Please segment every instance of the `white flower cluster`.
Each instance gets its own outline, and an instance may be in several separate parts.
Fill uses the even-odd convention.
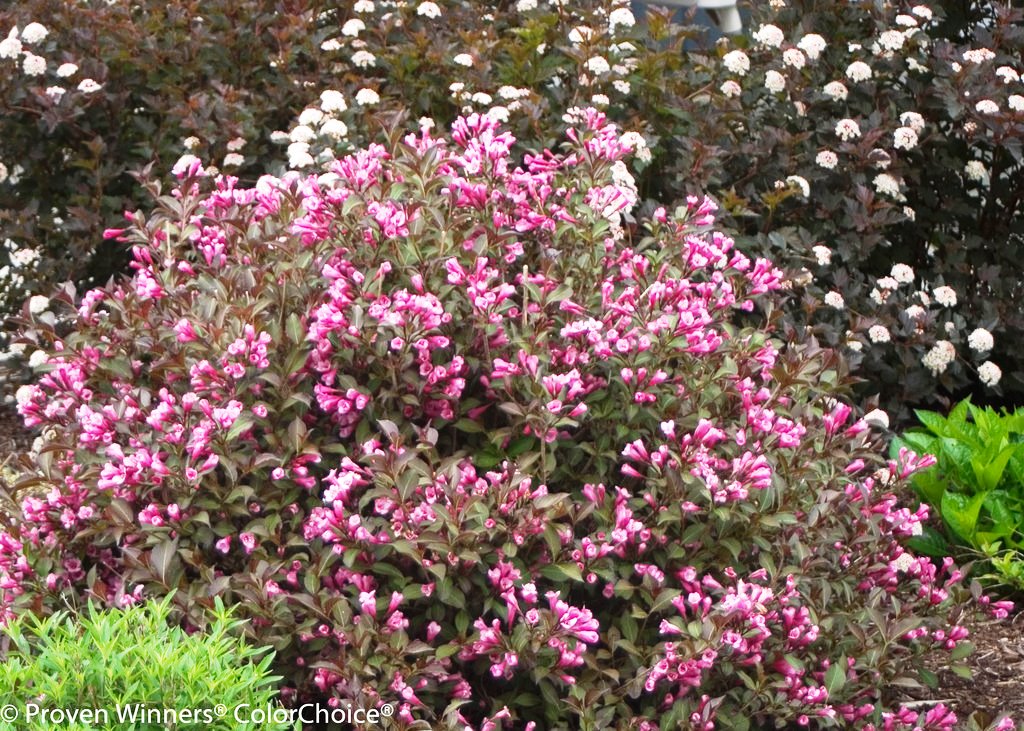
[[[288,143],[287,153],[289,169],[300,169],[312,167],[318,159],[326,165],[335,159],[333,147],[348,137],[348,126],[335,115],[347,111],[348,105],[344,96],[340,91],[329,89],[320,93],[320,105],[308,107],[300,113],[295,127],[288,133],[276,132],[270,137],[274,142]],[[362,89],[357,93],[356,101],[362,105],[377,103],[363,92],[370,92],[376,96],[375,90]],[[315,142],[320,150],[312,150]],[[360,103],[360,94],[364,94]]]
[[[946,340],[939,340],[925,355],[922,360],[923,365],[931,371],[934,377],[944,372],[955,358],[956,354],[955,348],[952,343]]]
[[[995,364],[990,361],[985,361],[978,369],[979,380],[985,385],[989,387],[995,387],[1001,379],[1002,375],[1001,369]]]
[[[991,333],[987,330],[983,328],[977,328],[968,335],[968,344],[971,350],[980,353],[990,352],[994,346],[994,339]]]
[[[887,343],[891,341],[891,335],[889,330],[883,325],[873,325],[868,332],[868,336],[872,343],[880,344],[881,343]]]
[[[943,285],[935,288],[932,292],[936,302],[941,306],[950,308],[956,306],[957,302],[957,294],[951,287]]]
[[[838,137],[844,141],[848,141],[861,136],[861,131],[857,121],[850,119],[841,119],[836,125],[835,132]]]

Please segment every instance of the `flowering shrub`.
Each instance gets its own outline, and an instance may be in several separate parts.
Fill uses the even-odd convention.
[[[137,189],[123,173],[155,157],[163,170],[184,154],[244,176],[283,171],[268,164],[271,141],[281,144],[280,165],[307,172],[328,170],[336,158],[383,139],[402,114],[445,130],[457,116],[477,112],[508,124],[522,152],[553,146],[588,104],[600,107],[633,135],[638,193],[645,199],[678,201],[707,190],[719,201],[744,246],[776,261],[795,282],[797,295],[785,309],[790,337],[816,336],[874,375],[864,394],[881,390],[883,405],[901,419],[908,406],[974,390],[980,398],[1007,398],[1018,392],[1021,364],[1010,344],[1022,327],[1018,310],[1020,245],[1020,145],[1024,126],[1020,11],[989,1],[972,4],[989,19],[945,15],[943,4],[811,3],[757,3],[747,37],[724,40],[715,49],[688,49],[698,31],[670,23],[671,14],[650,8],[644,18],[617,1],[499,3],[485,13],[469,2],[295,2],[285,14],[253,0],[244,3],[205,3],[201,17],[142,2],[136,11],[101,3],[46,9],[24,2],[0,16],[11,27],[45,20],[47,30],[9,38],[0,62],[19,70],[5,78],[6,105],[0,155],[11,176],[0,188],[3,209],[25,208],[6,224],[14,300],[71,272],[124,208],[138,205]],[[993,333],[995,346],[988,354],[970,348],[966,335],[979,327]],[[107,247],[89,272],[104,279],[119,248]],[[51,175],[67,153],[71,169],[66,177]],[[96,39],[87,42],[61,28],[83,28]],[[885,288],[895,266],[910,277]],[[102,88],[82,90],[72,82],[87,77]]]
[[[766,260],[747,258],[715,224],[713,202],[693,197],[673,213],[659,207],[637,227],[626,222],[638,199],[628,171],[631,141],[595,109],[586,109],[562,153],[540,152],[515,165],[512,136],[487,115],[455,120],[450,140],[424,131],[346,155],[320,176],[263,177],[251,188],[228,176],[209,180],[198,159],[179,169],[180,183],[150,216],[136,212],[128,229],[107,232],[132,244],[134,275],[76,300],[64,291],[50,307],[78,313],[75,331],[60,334],[44,319],[26,316],[21,340],[50,354],[44,376],[18,392],[19,412],[43,434],[19,486],[23,511],[0,536],[3,613],[46,612],[77,596],[121,607],[170,591],[186,622],[200,627],[218,595],[248,618],[254,640],[274,647],[287,703],[309,698],[368,707],[397,702],[397,728],[427,723],[433,728],[730,728],[775,721],[836,727],[950,729],[956,717],[941,705],[924,712],[887,706],[886,687],[917,682],[915,658],[933,649],[963,654],[961,575],[948,559],[935,563],[902,547],[928,514],[899,507],[891,488],[933,460],[904,451],[885,464],[868,424],[820,389],[845,377],[833,353],[806,346],[784,349],[772,337],[781,272]]]
[[[307,95],[302,80],[320,68],[307,32],[311,17],[310,2],[289,2],[289,12],[279,12],[278,3],[254,0],[173,3],[28,0],[0,7],[0,225],[0,240],[6,240],[6,251],[0,252],[0,308],[5,316],[20,307],[28,293],[48,294],[49,285],[69,277],[104,281],[128,261],[124,251],[110,246],[94,254],[104,229],[123,221],[121,213],[145,201],[131,175],[152,163],[165,172],[187,149],[204,156],[210,163],[238,175],[263,171],[257,162],[273,149],[266,132],[284,123]]]
[[[989,399],[1016,392],[1018,363],[1011,348],[982,355],[967,345],[966,335],[980,326],[1011,340],[1018,330],[1019,238],[1019,153],[1023,130],[1020,12],[995,3],[979,4],[992,16],[986,24],[967,17],[946,20],[942,6],[908,5],[879,10],[870,2],[809,3],[755,3],[751,38],[722,42],[714,52],[682,50],[693,34],[653,9],[643,22],[618,3],[524,3],[483,15],[458,3],[361,3],[322,20],[323,52],[347,72],[301,113],[294,128],[276,133],[294,169],[327,169],[337,154],[364,143],[368,118],[401,108],[428,127],[476,111],[507,123],[527,149],[551,144],[576,117],[568,105],[590,103],[604,108],[642,143],[638,188],[645,196],[676,199],[708,189],[722,201],[744,244],[780,262],[800,287],[785,319],[802,338],[805,326],[874,376],[869,386],[899,418],[908,416],[907,403],[941,401],[968,388]],[[905,275],[888,289],[894,269]]]
[[[880,11],[871,3],[842,2],[825,5],[797,1],[780,8],[768,3],[754,8],[752,43],[724,54],[715,80],[723,99],[716,103],[735,142],[722,145],[725,170],[718,178],[731,210],[760,212],[746,232],[757,232],[765,251],[783,249],[782,261],[806,260],[805,318],[827,344],[845,346],[853,364],[872,374],[870,384],[900,416],[907,416],[906,404],[972,390],[988,400],[1020,391],[1016,350],[1005,345],[1020,333],[1020,250],[1021,143],[1024,138],[1024,86],[1020,79],[1024,40],[1021,11],[1000,3],[970,3],[976,17],[945,18],[943,4],[898,4]],[[970,337],[981,327],[996,337]],[[829,301],[829,292],[841,293],[843,301]]]
[[[7,644],[0,668],[0,686],[5,700],[24,714],[16,722],[5,714],[0,728],[45,731],[66,726],[85,731],[126,727],[144,731],[164,729],[238,729],[234,711],[244,704],[253,709],[273,709],[275,679],[269,670],[273,655],[249,646],[235,635],[239,624],[217,599],[208,632],[187,634],[179,627],[169,627],[171,597],[159,602],[146,602],[122,610],[100,611],[93,605],[76,618],[63,611],[46,618],[23,616],[1,628]],[[249,727],[261,731],[281,731],[289,726],[255,716]],[[231,710],[229,714],[216,714],[218,703]]]

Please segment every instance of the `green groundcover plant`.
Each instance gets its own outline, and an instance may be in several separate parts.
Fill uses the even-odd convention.
[[[941,704],[923,711],[899,706],[890,689],[935,681],[918,660],[936,650],[955,664],[971,650],[959,619],[975,607],[951,558],[935,561],[904,548],[929,512],[900,507],[892,491],[931,460],[905,449],[886,462],[870,426],[837,397],[848,375],[833,351],[778,341],[776,295],[792,285],[770,261],[743,254],[716,224],[714,202],[694,195],[677,208],[638,212],[638,141],[592,107],[572,111],[564,146],[516,158],[514,137],[490,115],[472,114],[453,121],[451,135],[435,135],[425,126],[341,157],[322,174],[265,176],[249,187],[232,177],[210,177],[197,157],[179,161],[176,186],[109,236],[132,247],[133,275],[78,297],[71,288],[22,314],[20,342],[45,354],[38,379],[17,391],[19,413],[41,433],[15,492],[14,513],[0,534],[0,606],[6,619],[87,599],[118,607],[170,593],[187,626],[201,627],[219,595],[244,618],[254,643],[273,646],[284,702],[348,703],[366,709],[394,703],[399,729],[586,729],[761,728],[782,724],[867,729],[951,729],[957,717]],[[1000,617],[1011,606],[975,597]],[[1010,719],[987,719],[994,729],[1012,729]]]
[[[936,456],[936,465],[915,475],[910,482],[916,491],[940,516],[948,539],[977,550],[989,558],[998,580],[1016,589],[1024,588],[1024,438],[1024,409],[1009,413],[978,407],[965,400],[956,406],[946,418],[934,412],[917,411],[922,426],[906,433],[893,442],[893,449],[909,448]],[[949,548],[942,535],[930,530],[913,542],[932,555],[945,555]]]
[[[145,602],[119,610],[102,611],[91,603],[79,615],[59,612],[43,619],[25,614],[2,627],[3,650],[0,665],[0,693],[7,704],[21,712],[16,720],[4,714],[0,728],[50,731],[55,728],[73,728],[79,731],[190,729],[238,729],[234,716],[218,714],[218,704],[229,710],[246,704],[258,708],[272,707],[277,693],[270,667],[273,653],[254,648],[239,637],[240,624],[218,599],[205,632],[188,633],[171,624],[171,596],[160,601]],[[281,724],[256,722],[246,727],[263,731],[277,731],[290,727]]]

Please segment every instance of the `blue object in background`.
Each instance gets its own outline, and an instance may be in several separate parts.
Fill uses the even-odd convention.
[[[739,9],[734,4],[727,7],[716,8],[704,7],[697,5],[703,0],[669,0],[665,2],[632,0],[631,8],[635,16],[641,18],[645,15],[647,6],[677,8],[673,21],[683,24],[687,22],[687,17],[695,5],[697,6],[692,22],[707,27],[706,41],[711,45],[724,36],[741,33],[749,22],[749,11],[745,8]],[[709,14],[709,9],[718,13],[718,24]],[[692,50],[692,43],[687,41],[686,47]]]

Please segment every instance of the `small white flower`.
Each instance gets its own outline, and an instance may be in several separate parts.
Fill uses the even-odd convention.
[[[846,70],[846,76],[856,83],[872,78],[872,70],[869,65],[861,61],[855,61],[848,66]]]
[[[23,70],[26,75],[31,76],[38,76],[43,75],[46,71],[46,60],[42,57],[26,51],[23,61]]]
[[[348,37],[357,37],[366,27],[365,23],[360,19],[356,18],[352,18],[343,25],[341,31],[342,35]]]
[[[877,193],[888,195],[898,200],[902,200],[904,198],[900,192],[900,188],[899,181],[891,175],[887,173],[881,173],[872,180]]]
[[[918,24],[917,20],[912,16],[905,14],[898,14],[895,19],[895,24],[902,27],[912,28],[916,28]]]
[[[314,140],[317,136],[315,131],[309,126],[300,124],[291,130],[289,137],[293,143],[308,143]]]
[[[227,150],[230,152],[236,152],[242,149],[246,146],[247,142],[244,138],[240,137],[236,137],[229,141],[226,145]]]
[[[198,137],[194,136],[189,136],[183,140],[182,144],[184,148],[191,151],[196,149],[200,145],[200,141]]]
[[[740,96],[742,92],[741,86],[734,80],[728,80],[719,88],[723,95],[729,98],[732,98]]]
[[[289,167],[293,169],[299,169],[312,166],[315,162],[311,155],[307,152],[297,152],[293,155],[289,155]]]
[[[223,162],[223,167],[236,167],[244,164],[245,159],[243,155],[233,152],[226,155]]]
[[[817,245],[811,248],[814,255],[819,266],[825,266],[830,265],[832,253],[828,247],[821,245]]]
[[[900,127],[894,133],[894,149],[903,149],[910,150],[917,146],[918,142],[918,135],[911,127]]]
[[[577,26],[570,30],[568,37],[569,41],[574,45],[580,45],[587,41],[592,36],[594,32],[592,29],[586,26]]]
[[[810,33],[803,36],[797,44],[797,47],[801,49],[811,61],[816,60],[825,49],[827,44],[825,40],[820,34]]]
[[[916,560],[910,553],[901,553],[896,559],[891,562],[891,565],[893,569],[899,572],[906,573],[914,564]]]
[[[500,123],[504,123],[508,121],[509,117],[509,113],[507,108],[503,106],[495,106],[487,111],[486,115],[492,119]]]
[[[750,60],[746,53],[741,50],[734,50],[725,54],[722,59],[723,65],[732,73],[743,76],[750,70]]]
[[[866,414],[863,418],[866,423],[875,428],[880,429],[888,429],[890,424],[889,416],[886,412],[880,409],[874,409]]]
[[[1001,378],[1002,372],[998,366],[990,361],[987,361],[978,368],[978,374],[979,378],[984,385],[991,387],[997,385]]]
[[[634,26],[636,21],[634,15],[628,7],[622,7],[614,9],[609,15],[608,18],[609,29],[614,34],[618,27],[629,28]]]
[[[761,26],[753,35],[754,39],[763,44],[777,49],[783,42],[785,37],[783,31],[776,26],[771,24],[767,24]]]
[[[610,100],[608,96],[603,94],[594,94],[591,98],[591,103],[596,107],[608,106],[610,104]]]
[[[16,400],[19,405],[24,405],[30,402],[36,391],[36,387],[29,385],[22,385],[17,390],[15,396]]]
[[[50,302],[49,298],[41,295],[36,295],[30,298],[28,306],[30,314],[40,314],[48,309]]]
[[[339,140],[347,136],[348,130],[347,126],[343,121],[331,118],[325,121],[320,128],[320,133],[336,140]]]
[[[919,134],[924,129],[925,123],[923,117],[919,113],[911,111],[901,113],[900,118],[901,125],[902,124]]]
[[[957,294],[950,286],[941,286],[933,289],[932,293],[935,300],[938,304],[944,307],[954,307],[957,303]]]
[[[533,10],[537,8],[537,0],[519,0],[517,3],[516,8],[518,12],[523,13]]]
[[[931,9],[926,6],[922,5],[918,5],[911,9],[911,13],[927,21],[932,19],[933,15]]]
[[[981,48],[979,49],[972,49],[965,51],[962,55],[963,61],[970,63],[979,64],[991,60],[995,57],[995,53],[986,48]]]
[[[56,72],[57,76],[61,78],[67,78],[74,75],[78,70],[78,66],[73,63],[63,63],[58,68]]]
[[[17,31],[12,31],[12,35],[0,42],[0,59],[15,59],[22,54],[23,47],[21,41],[13,34]]]
[[[435,3],[428,0],[426,2],[422,2],[417,8],[417,15],[433,19],[441,16],[442,13],[440,7]]]
[[[631,85],[629,81],[623,80],[616,80],[612,82],[613,86],[616,90],[622,94],[629,94],[631,91]],[[727,84],[731,82],[726,82],[723,87]]]
[[[328,39],[322,42],[320,46],[321,50],[328,52],[339,51],[343,46],[341,40],[336,38]]]
[[[82,94],[90,94],[100,90],[103,87],[91,78],[87,78],[80,82],[77,88]]]
[[[783,53],[783,63],[788,66],[798,69],[802,69],[806,64],[806,58],[803,52],[796,48],[788,48]]]
[[[965,165],[964,172],[970,180],[981,182],[986,178],[988,174],[984,164],[979,161],[971,160]]]
[[[368,68],[374,65],[376,60],[376,56],[370,52],[365,50],[359,50],[353,54],[351,59],[354,66],[358,68]]]
[[[893,52],[898,51],[903,47],[906,37],[903,32],[896,30],[888,30],[881,33],[878,39],[878,43],[881,48],[888,52]]]
[[[1024,111],[1024,96],[1016,94],[1008,96],[1008,105],[1011,110],[1016,112],[1020,112]]]
[[[823,93],[831,98],[835,101],[841,101],[846,99],[848,95],[847,87],[841,81],[832,81],[825,85],[823,89]]]
[[[835,168],[838,163],[838,157],[835,152],[828,150],[820,150],[816,156],[815,161],[821,167],[831,170]]]
[[[839,310],[844,309],[845,305],[844,299],[840,293],[835,291],[829,291],[824,298],[824,303],[830,307]]]
[[[939,340],[925,355],[922,360],[922,364],[932,372],[933,376],[937,376],[945,371],[950,363],[955,359],[956,355],[955,348],[951,342],[944,340]]]
[[[343,112],[347,109],[347,105],[341,92],[334,90],[325,90],[320,95],[321,102],[320,107],[325,113]]]
[[[912,222],[916,220],[916,211],[912,207],[908,206],[904,206],[903,211],[908,220],[912,221]]]
[[[471,100],[474,103],[482,106],[486,106],[491,104],[493,100],[491,96],[483,92],[477,92],[472,95]]]
[[[39,42],[46,38],[48,31],[44,26],[37,22],[30,22],[24,29],[21,34],[21,39],[28,44],[34,44]]]
[[[45,89],[45,93],[56,105],[66,92],[65,88],[58,86],[50,86]]]
[[[310,127],[319,124],[324,118],[324,113],[321,109],[309,107],[303,110],[300,114],[298,120],[299,125],[302,125]]]
[[[785,89],[786,83],[785,77],[777,71],[773,70],[766,71],[765,82],[765,86],[771,93],[780,93]]]
[[[453,58],[453,62],[458,65],[466,67],[472,67],[474,63],[473,57],[467,53],[460,53]]]
[[[891,341],[891,335],[889,329],[882,325],[874,325],[869,329],[868,334],[869,339],[874,343],[887,343]]]
[[[836,135],[841,139],[845,141],[861,136],[861,131],[857,122],[851,119],[842,119],[836,124],[835,131]]]
[[[995,70],[995,75],[1002,79],[1005,84],[1009,84],[1020,80],[1020,75],[1014,68],[1007,66],[1002,66]]]
[[[976,352],[981,353],[990,351],[994,346],[994,339],[991,333],[987,330],[983,328],[977,328],[968,335],[968,344],[970,348]]]
[[[368,88],[362,88],[356,93],[355,100],[356,103],[362,106],[368,106],[378,104],[380,101],[380,96],[375,90]]]
[[[990,115],[999,113],[999,107],[997,103],[988,99],[984,99],[977,102],[975,106],[976,111],[982,114]]]
[[[904,284],[913,282],[915,275],[913,269],[908,265],[901,263],[896,263],[891,270],[891,276],[897,283]]]
[[[371,0],[357,0],[353,6],[353,11],[360,14],[366,14],[373,13],[375,9],[375,3]]]
[[[585,67],[592,73],[598,76],[608,73],[611,68],[607,60],[601,56],[594,56],[587,60]]]

